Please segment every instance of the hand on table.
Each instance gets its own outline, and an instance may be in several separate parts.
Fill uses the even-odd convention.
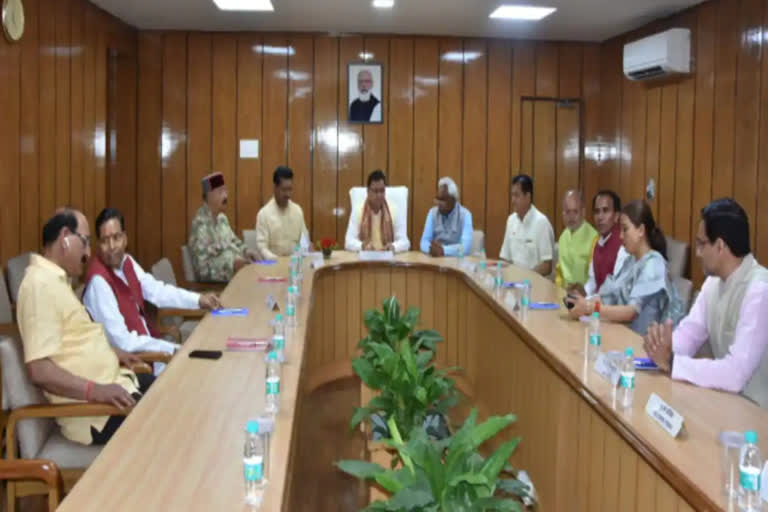
[[[434,257],[443,257],[444,255],[444,249],[442,245],[434,239],[431,243],[430,248],[430,255]]]
[[[653,323],[649,328],[644,339],[644,348],[646,352],[660,370],[666,373],[671,373],[673,351],[672,350],[672,342],[673,328],[671,320],[667,320],[664,324]]]
[[[390,244],[387,244],[384,250],[386,251],[390,251],[395,252],[395,248],[393,243],[388,243]]]
[[[251,261],[257,261],[261,259],[260,254],[255,250],[251,249],[247,249],[246,252],[247,259]]]
[[[585,297],[578,297],[570,296],[565,299],[574,305],[568,312],[572,319],[578,319],[582,317],[590,314],[590,307]]]
[[[213,310],[222,308],[222,305],[218,296],[214,293],[205,293],[200,295],[199,304],[199,308],[207,310]]]
[[[250,260],[247,260],[241,257],[237,257],[234,259],[233,268],[235,273],[236,273],[241,269],[249,264],[250,264]]]

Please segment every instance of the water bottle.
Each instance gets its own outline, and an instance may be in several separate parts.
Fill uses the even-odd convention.
[[[502,266],[501,262],[497,262],[494,275],[493,288],[496,293],[499,294],[503,288],[504,283]]]
[[[294,247],[293,256],[296,257],[296,268],[298,281],[301,281],[303,278],[303,252],[300,243],[297,243]]]
[[[290,328],[294,328],[298,326],[297,314],[298,292],[297,288],[294,286],[288,286],[288,292],[286,310],[286,325]]]
[[[589,327],[588,357],[589,361],[595,361],[600,353],[601,349],[600,317],[599,312],[594,312],[590,320]]]
[[[273,324],[273,335],[272,339],[273,343],[273,350],[276,353],[278,361],[281,363],[285,361],[285,326],[282,314],[276,314]]]
[[[486,254],[484,250],[485,249],[482,249],[480,255],[480,260],[477,265],[476,270],[478,274],[482,277],[484,276],[487,268]]]
[[[523,281],[520,297],[520,306],[519,304],[521,314],[523,315],[527,314],[530,306],[531,300],[532,287],[530,279],[527,279]]]
[[[280,364],[276,351],[270,351],[267,357],[266,366],[266,389],[265,412],[271,415],[276,415],[278,411],[279,407],[280,379]]]
[[[747,512],[758,512],[762,510],[762,505],[760,493],[760,483],[763,464],[760,450],[757,444],[757,432],[749,430],[744,433],[745,443],[741,448],[739,468],[740,476],[740,483],[739,506],[742,511]]]
[[[460,242],[458,245],[457,252],[457,262],[460,267],[464,260],[464,254],[463,243]]]
[[[243,461],[244,467],[245,489],[245,497],[248,504],[253,506],[257,506],[261,505],[262,497],[262,490],[265,484],[264,470],[265,462],[265,458],[264,441],[260,433],[259,422],[254,420],[247,422]]]
[[[625,349],[625,358],[620,369],[620,380],[618,394],[618,403],[621,408],[631,408],[633,403],[634,390],[635,386],[635,370],[633,349],[629,347]]]
[[[271,436],[274,431],[275,418],[271,415],[263,414],[256,418],[259,426],[259,432],[262,438],[264,447],[264,477],[265,481],[268,481],[270,477],[270,465],[271,461],[270,450],[270,442]]]
[[[296,295],[298,296],[300,292],[299,283],[298,274],[296,270],[292,270],[290,274],[289,285],[289,287],[294,287],[295,289]]]

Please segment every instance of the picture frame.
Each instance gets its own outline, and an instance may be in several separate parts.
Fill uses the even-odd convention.
[[[382,124],[384,120],[384,108],[383,87],[384,73],[383,66],[380,62],[364,61],[357,61],[348,63],[347,119],[348,123],[363,124]]]

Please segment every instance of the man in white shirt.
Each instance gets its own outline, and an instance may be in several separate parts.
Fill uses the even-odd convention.
[[[411,247],[408,239],[406,222],[398,217],[397,212],[393,204],[386,199],[386,188],[387,184],[386,175],[380,170],[375,170],[369,176],[367,182],[368,195],[363,204],[351,213],[345,240],[345,249],[352,252],[367,251],[382,251],[405,252]]]
[[[515,177],[512,182],[511,196],[513,211],[507,221],[504,241],[500,253],[500,258],[508,261],[518,266],[532,270],[544,276],[549,276],[553,271],[554,244],[554,232],[550,221],[532,204],[533,182],[530,176],[522,174]]]
[[[144,271],[132,257],[126,254],[127,239],[124,217],[117,209],[107,208],[100,213],[96,220],[96,232],[100,249],[96,258],[91,258],[85,282],[84,305],[95,322],[103,324],[109,341],[113,345],[127,352],[154,351],[173,353],[178,345],[158,338],[153,325],[145,317],[144,300],[150,301],[157,307],[185,309],[203,308],[209,310],[221,307],[218,297],[214,293],[198,294],[163,283]]]

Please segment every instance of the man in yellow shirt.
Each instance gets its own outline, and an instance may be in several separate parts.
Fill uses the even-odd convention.
[[[275,259],[280,256],[290,256],[297,245],[304,249],[309,248],[309,238],[303,215],[302,208],[291,200],[293,189],[293,172],[289,167],[280,166],[273,173],[274,196],[258,213],[256,221],[256,240],[257,248],[262,259]]]
[[[584,219],[585,213],[584,203],[582,193],[576,190],[568,190],[565,195],[563,201],[563,220],[566,227],[560,237],[558,242],[559,250],[559,256],[556,275],[556,285],[563,287],[576,284],[584,285],[589,277],[589,269],[594,246],[598,237],[598,232]]]
[[[90,234],[88,222],[83,213],[62,208],[43,227],[43,256],[33,255],[19,290],[17,316],[24,349],[26,367],[32,382],[42,388],[50,403],[85,402],[109,403],[123,409],[132,407],[155,379],[151,374],[138,376],[120,364],[128,365],[141,362],[136,356],[113,347],[109,344],[102,325],[93,322],[73,291],[70,280],[81,276],[86,268],[90,252]],[[105,444],[123,421],[124,415],[117,416],[57,418],[62,434],[69,439],[84,444]]]

